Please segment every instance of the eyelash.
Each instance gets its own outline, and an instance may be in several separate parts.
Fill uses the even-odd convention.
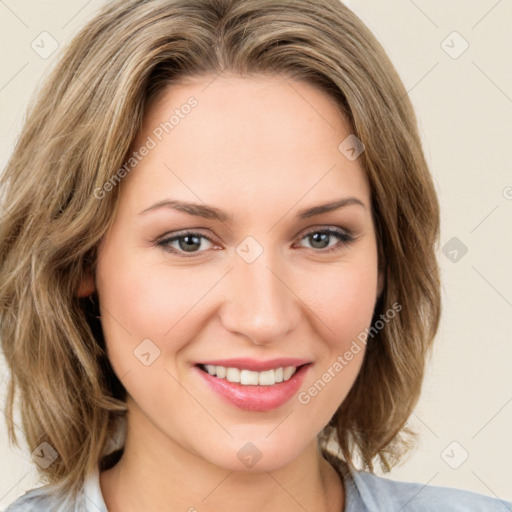
[[[342,249],[354,241],[353,237],[344,231],[330,228],[331,229],[316,229],[308,232],[303,235],[300,240],[317,233],[325,234],[336,237],[341,242],[327,249],[312,250],[318,253],[323,254],[329,254]],[[170,238],[167,238],[159,241],[155,244],[167,252],[178,255],[178,257],[189,258],[206,251],[197,251],[186,254],[188,253],[179,249],[171,248],[168,244],[188,236],[193,236],[199,238],[203,238],[214,244],[215,242],[208,237],[199,233],[191,231],[187,231],[178,234]]]

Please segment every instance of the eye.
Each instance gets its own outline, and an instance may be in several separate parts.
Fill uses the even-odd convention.
[[[202,245],[201,241],[205,240],[211,244],[213,243],[209,238],[199,233],[193,232],[184,232],[173,237],[164,239],[158,242],[157,245],[172,253],[190,253],[205,252],[196,250]],[[187,254],[179,254],[185,257],[187,257]],[[170,245],[177,243],[177,247]]]
[[[307,239],[311,244],[310,248],[315,249],[320,249],[315,252],[324,253],[329,253],[341,249],[345,246],[354,241],[354,237],[338,228],[332,229],[318,229],[310,231],[300,238],[302,240]],[[208,237],[196,232],[189,231],[180,233],[172,237],[163,239],[155,244],[170,253],[176,254],[181,257],[189,257],[202,252],[206,250],[199,250],[202,245],[202,240],[206,240],[209,244],[213,244],[212,240]],[[339,241],[333,245],[328,242],[334,238]]]
[[[321,249],[317,252],[324,253],[329,253],[341,249],[345,246],[354,241],[353,237],[347,233],[337,228],[333,229],[318,229],[310,231],[300,239],[309,241],[312,249]],[[329,245],[329,240],[334,237],[339,241],[333,245]],[[328,246],[329,248],[325,250]]]

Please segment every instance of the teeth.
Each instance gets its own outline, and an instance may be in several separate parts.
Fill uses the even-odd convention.
[[[240,370],[237,368],[227,368],[226,371],[226,379],[230,382],[240,383]]]
[[[259,376],[258,372],[257,372],[244,369],[240,371],[240,383],[244,385],[258,385]]]
[[[294,373],[295,373],[295,367],[290,367],[290,366],[284,368],[283,378],[285,382],[286,381],[289,380]]]
[[[275,370],[266,370],[268,371],[263,371],[258,373],[257,376],[257,383],[260,385],[271,385],[275,384]]]
[[[203,365],[207,373],[218,378],[224,378],[230,382],[239,383],[243,385],[262,385],[267,386],[289,380],[294,374],[297,368],[293,366],[281,367],[260,372],[252,371],[245,369],[241,369],[230,367],[228,368],[220,366],[210,365]]]

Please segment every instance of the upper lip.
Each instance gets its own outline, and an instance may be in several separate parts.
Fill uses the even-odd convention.
[[[238,358],[232,359],[212,360],[202,361],[196,364],[203,365],[207,365],[220,366],[228,368],[230,367],[255,371],[262,371],[279,368],[280,367],[293,366],[297,367],[312,362],[305,359],[284,357],[282,358],[277,358],[265,361],[249,358]]]

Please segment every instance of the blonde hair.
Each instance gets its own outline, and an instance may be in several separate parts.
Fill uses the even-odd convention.
[[[397,302],[402,311],[369,341],[362,368],[350,392],[319,437],[322,446],[335,441],[343,458],[352,466],[359,455],[363,466],[373,472],[375,459],[388,471],[408,447],[406,422],[419,397],[427,356],[439,324],[440,288],[436,250],[439,234],[439,207],[434,185],[421,148],[415,115],[403,84],[380,44],[355,14],[337,0],[118,0],[109,3],[73,38],[30,107],[17,144],[0,180],[5,200],[0,223],[0,334],[3,351],[11,373],[5,407],[10,442],[18,445],[13,420],[15,398],[19,392],[22,425],[30,450],[47,441],[59,455],[48,468],[38,468],[43,478],[76,497],[87,473],[101,462],[106,469],[109,437],[115,430],[116,420],[126,415],[126,392],[107,359],[101,327],[87,300],[77,298],[77,286],[95,268],[98,243],[111,225],[118,202],[120,187],[115,187],[99,201],[94,194],[123,166],[149,104],[169,85],[197,75],[231,72],[244,76],[255,74],[279,74],[315,84],[337,101],[353,132],[366,146],[360,157],[369,180],[380,264],[385,274],[385,287],[375,306],[374,322]]]

